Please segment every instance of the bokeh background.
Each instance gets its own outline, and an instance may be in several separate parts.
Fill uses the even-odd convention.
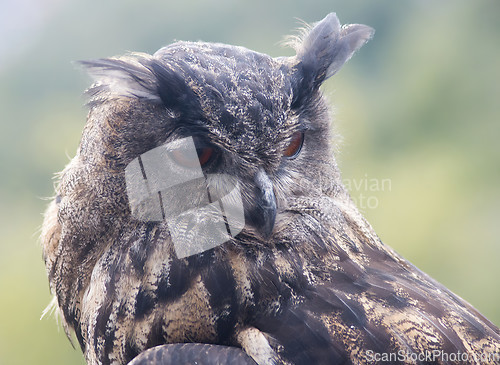
[[[324,91],[335,106],[337,128],[343,137],[339,159],[346,181],[359,205],[382,239],[411,261],[470,302],[496,324],[500,326],[500,146],[500,21],[500,1],[445,0],[441,1],[419,0],[232,1],[152,1],[111,0],[107,1],[0,0],[0,364],[84,364],[79,348],[73,349],[53,317],[39,319],[50,298],[38,237],[43,211],[53,191],[53,173],[61,170],[76,151],[86,114],[81,93],[91,82],[71,61],[116,55],[131,50],[151,53],[176,39],[215,41],[240,45],[276,56],[293,54],[277,44],[298,25],[297,17],[311,23],[322,18],[329,12],[336,11],[343,23],[365,23],[377,28],[376,36],[334,77],[324,85]]]

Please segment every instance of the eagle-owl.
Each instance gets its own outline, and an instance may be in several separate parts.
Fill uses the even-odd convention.
[[[87,92],[90,111],[76,155],[61,174],[55,197],[46,211],[42,234],[43,254],[55,303],[68,333],[74,331],[88,364],[225,364],[364,364],[368,363],[449,364],[500,364],[500,330],[468,304],[384,245],[350,199],[335,161],[329,110],[319,88],[374,34],[366,25],[341,25],[333,12],[294,40],[295,56],[275,58],[240,47],[204,42],[178,42],[160,49],[153,55],[137,53],[82,63],[96,81]]]

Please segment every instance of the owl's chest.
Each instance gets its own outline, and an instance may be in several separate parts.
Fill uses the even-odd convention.
[[[221,315],[224,306],[214,305],[213,299],[199,274],[191,279],[188,286],[175,293],[165,296],[158,292],[158,280],[139,280],[130,275],[116,275],[113,287],[107,286],[99,280],[92,281],[82,303],[81,329],[86,345],[86,352],[89,359],[97,358],[104,363],[116,357],[122,361],[128,361],[146,348],[165,343],[179,343],[188,342],[215,343],[221,340],[219,330]]]

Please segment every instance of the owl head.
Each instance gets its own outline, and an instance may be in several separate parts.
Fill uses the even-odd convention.
[[[266,240],[272,233],[281,212],[286,212],[293,200],[305,196],[331,194],[342,191],[339,175],[331,151],[330,120],[328,109],[319,89],[322,83],[337,72],[342,66],[373,34],[373,29],[363,25],[341,25],[336,15],[331,13],[293,41],[296,56],[275,58],[240,47],[214,43],[178,42],[162,48],[153,55],[135,53],[120,57],[81,62],[96,82],[88,91],[90,112],[78,155],[90,170],[118,180],[121,194],[114,190],[98,196],[129,196],[125,198],[107,200],[112,208],[133,215],[131,188],[122,183],[124,172],[129,171],[132,180],[145,172],[144,159],[154,150],[180,140],[187,141],[195,152],[198,177],[204,177],[209,187],[209,194],[222,196],[233,187],[237,187],[236,201],[241,202],[244,233]],[[182,188],[164,196],[160,204],[181,205],[188,199],[199,203],[205,194],[198,194],[200,185],[188,182],[178,185]],[[169,155],[181,165],[191,163],[185,154],[166,149],[163,156]],[[99,190],[113,185],[99,183]],[[149,199],[146,206],[155,206]]]
[[[267,284],[274,285],[272,262],[260,259],[300,241],[326,246],[329,241],[317,237],[318,230],[301,229],[307,224],[319,226],[322,222],[312,216],[343,217],[334,207],[321,208],[325,201],[345,202],[348,196],[342,185],[331,148],[330,121],[327,104],[320,92],[320,85],[335,73],[373,35],[373,29],[363,25],[340,25],[336,14],[330,14],[294,40],[295,56],[275,58],[240,47],[210,43],[178,42],[163,48],[152,55],[135,53],[120,57],[81,62],[96,82],[87,90],[90,110],[77,154],[61,174],[55,197],[47,209],[42,231],[43,253],[52,292],[62,313],[67,330],[73,328],[89,363],[107,363],[117,355],[124,364],[151,344],[164,343],[167,334],[169,342],[215,342],[217,337],[233,336],[224,323],[237,314],[227,310],[225,302],[213,303],[200,315],[199,298],[216,301],[235,292],[232,265],[242,270],[242,286],[246,285],[245,272],[262,269],[255,279],[260,297],[274,301],[275,288],[269,291]],[[162,332],[164,314],[174,327]],[[218,335],[212,329],[214,322],[222,323]]]

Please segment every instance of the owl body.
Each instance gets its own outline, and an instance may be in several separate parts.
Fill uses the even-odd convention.
[[[499,363],[500,345],[500,331],[472,307],[402,258],[382,243],[354,205],[343,185],[334,159],[328,107],[319,89],[373,34],[371,28],[360,25],[341,26],[333,13],[303,35],[295,46],[297,55],[289,58],[274,58],[242,48],[220,44],[179,42],[159,50],[154,55],[138,54],[83,63],[97,82],[88,90],[90,111],[77,154],[62,173],[55,198],[46,212],[42,235],[43,251],[51,288],[68,332],[74,331],[89,364],[126,364],[135,358],[134,364],[186,363],[297,364],[356,364],[380,362],[382,354],[400,354],[392,363],[425,363],[413,360],[418,354],[434,353],[433,364],[460,363],[446,354],[468,353],[470,363]],[[193,138],[210,193],[216,190],[221,173],[236,180],[244,212],[245,227],[222,245],[179,259],[169,224],[165,220],[149,221],[134,217],[125,172],[131,162],[151,150],[183,138]],[[176,199],[161,203],[167,209]],[[156,346],[157,352],[143,352]]]

